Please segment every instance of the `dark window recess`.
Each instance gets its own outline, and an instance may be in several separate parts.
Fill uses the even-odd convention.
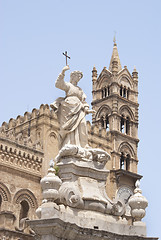
[[[121,153],[120,162],[120,169],[124,169],[124,157],[123,153]]]
[[[105,93],[105,97],[107,97],[107,89],[105,87],[104,91]]]
[[[108,97],[110,94],[110,87],[108,85]]]
[[[126,88],[124,88],[123,91],[123,97],[126,98]]]
[[[104,90],[102,90],[102,98],[104,98]]]
[[[102,115],[101,120],[101,127],[104,128],[104,117]]]
[[[106,117],[106,129],[109,130],[109,119],[107,114]]]
[[[19,220],[20,220],[27,217],[28,215],[29,209],[29,205],[27,201],[23,200],[20,204],[21,205],[20,214]]]
[[[129,171],[130,169],[130,156],[131,155],[127,154],[126,161],[126,170]]]
[[[130,125],[129,124],[130,120],[129,122],[129,117],[127,117],[126,122],[126,134],[128,134],[129,136],[130,130]]]
[[[121,117],[120,126],[120,130],[123,134],[125,129],[124,119],[125,118]]]
[[[122,90],[123,90],[121,85],[120,90],[120,96],[122,96]]]
[[[130,171],[130,155],[129,154],[125,155],[122,151],[120,158],[120,169],[123,169],[127,171]]]

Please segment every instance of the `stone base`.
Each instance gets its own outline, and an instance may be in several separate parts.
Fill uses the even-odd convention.
[[[119,216],[115,216],[99,212],[97,212],[89,210],[81,210],[67,206],[61,205],[55,205],[57,204],[50,202],[46,202],[48,203],[43,203],[41,207],[41,220],[29,221],[29,224],[32,229],[35,230],[35,228],[32,223],[39,229],[39,224],[42,223],[49,221],[52,225],[52,221],[55,222],[55,219],[58,219],[64,224],[70,223],[71,225],[73,224],[81,228],[92,229],[96,229],[99,231],[106,231],[111,232],[115,234],[119,234],[140,236],[146,236],[146,225],[144,224],[139,225],[135,226],[134,225],[130,225],[126,219]],[[40,231],[36,229],[36,234]]]
[[[78,226],[75,224],[63,221],[61,219],[57,218],[52,218],[54,219],[43,219],[39,220],[27,221],[30,226],[35,232],[37,234],[35,239],[42,240],[104,240],[108,239],[113,240],[156,240],[159,238],[148,238],[144,236],[137,236],[131,235],[131,236],[124,234],[120,234],[112,233],[108,231],[102,230],[97,229],[97,226],[93,226],[93,228],[82,227]],[[124,229],[122,227],[122,233],[124,233]],[[86,222],[88,223],[87,219]]]

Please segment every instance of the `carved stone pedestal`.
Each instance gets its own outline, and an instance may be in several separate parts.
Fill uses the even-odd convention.
[[[38,237],[38,239],[45,240],[85,240],[89,239],[94,240],[115,239],[126,239],[146,239],[146,227],[144,223],[142,223],[140,218],[140,225],[134,225],[132,215],[127,219],[125,215],[125,203],[119,199],[115,199],[111,200],[107,195],[105,186],[109,172],[106,168],[106,163],[110,157],[107,153],[99,149],[84,149],[77,146],[69,145],[64,148],[62,148],[57,157],[57,165],[59,168],[59,177],[55,175],[55,171],[52,164],[49,169],[47,176],[42,179],[41,183],[43,191],[43,201],[41,206],[37,210],[37,215],[40,220],[28,221],[30,227],[34,230]]]

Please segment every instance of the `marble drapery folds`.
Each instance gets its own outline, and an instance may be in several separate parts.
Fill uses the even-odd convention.
[[[51,104],[51,106],[55,111],[57,115],[60,126],[60,132],[59,130],[60,140],[60,148],[61,148],[67,144],[78,145],[76,146],[86,147],[88,144],[87,130],[85,116],[88,113],[89,109],[89,105],[85,102],[86,96],[80,87],[77,86],[78,81],[82,78],[83,74],[81,72],[77,71],[72,72],[70,82],[65,82],[64,79],[64,72],[70,68],[67,69],[68,66],[66,66],[59,75],[56,81],[55,86],[60,89],[65,91],[66,95],[64,98],[60,97],[55,102]]]

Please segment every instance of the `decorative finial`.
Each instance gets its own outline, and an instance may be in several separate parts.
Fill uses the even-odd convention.
[[[93,81],[97,80],[97,70],[95,66],[95,64],[92,71],[92,75]]]
[[[138,77],[138,73],[135,66],[134,67],[132,74],[133,79],[137,81]]]
[[[118,45],[116,43],[116,31],[114,31],[114,39],[113,37],[114,46]]]
[[[135,65],[133,71],[133,72],[137,72],[136,67]]]
[[[140,226],[141,219],[145,216],[146,212],[145,213],[145,208],[148,206],[148,202],[146,198],[142,195],[142,192],[140,188],[140,182],[138,179],[135,184],[135,188],[136,187],[134,191],[134,195],[131,196],[128,203],[131,208],[131,216],[133,217],[134,221],[134,223],[132,224],[136,225],[138,224]]]

